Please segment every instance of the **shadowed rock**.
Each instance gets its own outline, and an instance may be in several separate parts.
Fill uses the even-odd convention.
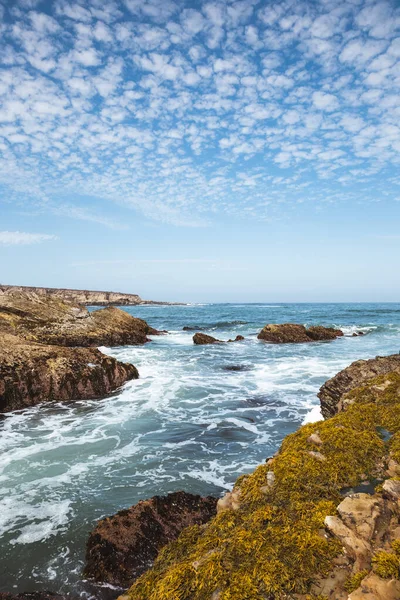
[[[34,591],[36,592],[12,593],[8,593],[0,592],[0,600],[67,600],[68,596],[60,595],[52,592],[46,591]]]
[[[258,339],[268,342],[277,344],[288,343],[306,343],[316,341],[326,341],[335,339],[339,337],[343,336],[343,332],[337,329],[320,326],[313,326],[307,329],[304,325],[285,323],[287,324],[269,324],[264,327],[258,335]]]
[[[13,335],[3,334],[0,339],[0,411],[4,412],[23,408],[47,401],[63,401],[104,397],[129,380],[138,378],[138,371],[133,365],[120,362],[103,354],[95,348],[67,348],[59,346],[30,343]]]
[[[322,415],[326,418],[333,416],[339,411],[342,398],[345,394],[353,389],[365,384],[370,380],[378,376],[393,372],[400,373],[400,355],[397,354],[385,357],[377,357],[374,359],[356,361],[329,380],[322,386],[318,395],[321,405],[321,409]]]
[[[216,513],[217,498],[203,497],[182,492],[175,492],[163,497],[156,496],[148,500],[142,501],[128,509],[119,512],[112,516],[99,521],[89,537],[87,545],[85,575],[99,582],[105,582],[126,587],[151,566],[161,548],[169,542],[176,539],[185,527],[208,522]]]

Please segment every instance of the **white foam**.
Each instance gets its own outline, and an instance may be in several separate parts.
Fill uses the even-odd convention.
[[[321,412],[320,406],[314,406],[305,416],[303,420],[302,425],[313,423],[314,423],[323,419]]]

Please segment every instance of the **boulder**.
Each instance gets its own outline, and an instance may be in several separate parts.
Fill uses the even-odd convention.
[[[208,522],[216,513],[217,499],[212,497],[202,497],[181,491],[169,494],[164,497],[155,496],[149,500],[142,501],[128,509],[119,512],[112,516],[99,521],[89,536],[86,554],[85,576],[99,582],[104,582],[122,587],[126,587],[151,566],[161,548],[176,538],[185,527]]]
[[[371,573],[363,579],[359,588],[358,588],[348,596],[348,600],[399,600],[400,596],[400,581],[393,579],[383,579],[375,574]]]
[[[78,304],[51,296],[42,296],[33,292],[29,293],[16,292],[0,295],[0,331],[20,336],[29,341],[68,346],[108,346],[145,344],[149,340],[147,336],[157,334],[144,320],[133,317],[123,310],[114,307],[110,307],[90,312],[84,307]]]
[[[196,333],[193,337],[193,341],[195,345],[201,345],[214,344],[223,343],[222,341],[217,339],[212,336],[202,333]]]
[[[245,338],[241,335],[237,335],[235,339],[234,340],[230,339],[229,338],[228,343],[238,342],[239,341],[243,341]]]
[[[277,344],[286,343],[307,343],[315,341],[328,341],[343,336],[343,332],[337,329],[320,326],[313,326],[307,329],[305,326],[297,324],[286,323],[284,324],[267,324],[258,335],[258,339],[268,342]]]
[[[356,388],[361,386],[378,376],[393,372],[400,373],[400,353],[385,357],[377,357],[374,359],[356,361],[329,380],[322,386],[318,395],[321,405],[321,411],[324,418],[332,417],[343,409],[341,402],[345,394]]]
[[[129,380],[138,378],[138,371],[133,365],[120,362],[103,354],[99,350],[92,348],[67,348],[59,346],[30,343],[16,336],[3,334],[0,339],[0,412],[4,412],[28,407],[42,402],[100,398],[106,396]]]

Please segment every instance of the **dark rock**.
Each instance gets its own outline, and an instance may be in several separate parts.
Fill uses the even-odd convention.
[[[273,343],[305,343],[315,341],[323,341],[336,339],[338,337],[343,336],[343,332],[337,329],[320,326],[313,326],[307,329],[304,325],[285,323],[287,324],[269,324],[264,327],[257,337],[261,340]]]
[[[197,333],[193,336],[193,340],[194,344],[199,345],[213,344],[222,343],[222,341],[215,338],[209,335],[202,333]]]
[[[229,343],[234,342],[243,341],[245,338],[241,335],[237,335],[235,339],[234,340],[230,339],[228,341]]]
[[[237,372],[245,371],[249,371],[252,370],[253,367],[249,365],[227,365],[221,368],[226,371]]]
[[[36,591],[34,592],[14,593],[10,593],[0,592],[0,600],[65,600],[69,597],[46,591]]]
[[[86,554],[86,563],[84,575],[97,581],[125,587],[129,585],[152,565],[160,549],[169,542],[176,539],[185,527],[206,523],[216,514],[217,499],[212,497],[202,497],[182,492],[175,492],[163,497],[156,496],[148,500],[142,501],[128,509],[120,511],[115,515],[99,521],[89,537]]]
[[[325,419],[335,415],[338,411],[340,402],[342,398],[347,392],[364,384],[378,375],[383,375],[394,371],[400,373],[400,355],[397,354],[385,357],[377,357],[374,359],[356,361],[329,380],[322,386],[318,395],[321,405],[321,412]]]
[[[22,339],[8,334],[3,334],[0,339],[0,411],[9,411],[28,407],[46,401],[63,401],[105,397],[124,383],[139,376],[137,370],[133,365],[120,362],[103,354],[95,348],[68,348],[57,346],[29,343]]]

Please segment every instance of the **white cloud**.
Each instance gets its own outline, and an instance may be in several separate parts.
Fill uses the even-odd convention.
[[[338,108],[339,105],[337,97],[332,94],[318,91],[319,92],[314,92],[312,96],[313,102],[316,108],[320,110],[332,111]]]
[[[8,246],[15,245],[27,245],[36,244],[44,241],[51,240],[55,240],[58,238],[56,236],[52,235],[36,233],[30,233],[15,231],[14,232],[8,231],[0,231],[0,245]]]

